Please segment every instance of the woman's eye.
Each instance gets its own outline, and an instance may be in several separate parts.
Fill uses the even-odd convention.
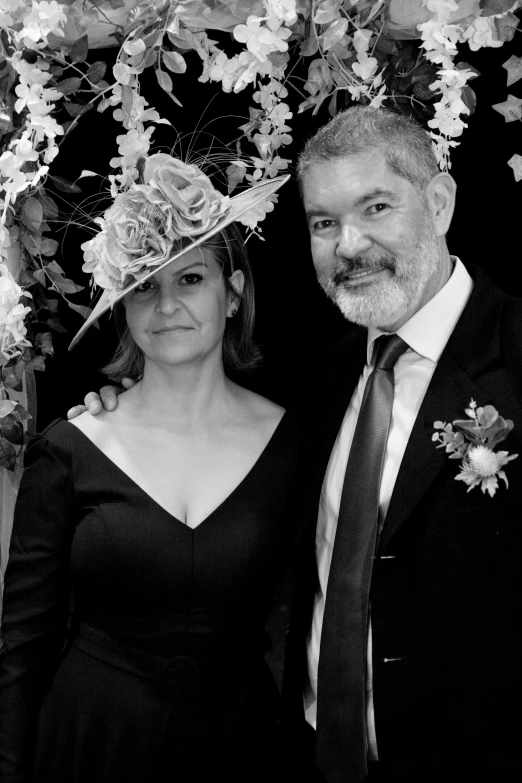
[[[201,282],[203,278],[200,274],[194,273],[189,273],[182,276],[180,281],[183,285],[187,285],[191,286]]]
[[[134,289],[136,293],[147,293],[151,291],[154,287],[153,283],[150,281],[146,280],[141,283],[134,288],[136,289]]]

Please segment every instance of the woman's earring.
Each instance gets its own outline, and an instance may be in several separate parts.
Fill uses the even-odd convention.
[[[234,317],[236,315],[238,308],[234,308],[230,313],[230,316],[228,317]]]

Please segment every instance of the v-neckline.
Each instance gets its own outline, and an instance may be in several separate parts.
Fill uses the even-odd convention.
[[[143,495],[169,517],[184,528],[194,533],[197,530],[215,515],[223,507],[251,476],[254,471],[258,468],[259,464],[272,445],[289,411],[285,411],[275,428],[266,444],[251,467],[242,479],[220,503],[203,519],[194,527],[189,526],[169,511],[137,482],[124,470],[106,454],[80,429],[68,421],[64,422],[74,428],[91,447],[105,459],[108,463]]]

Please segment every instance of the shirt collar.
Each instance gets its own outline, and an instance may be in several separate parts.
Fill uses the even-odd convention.
[[[453,256],[454,267],[450,278],[437,294],[433,297],[404,324],[397,330],[397,334],[405,341],[412,350],[436,363],[439,359],[454,328],[468,300],[473,284],[471,277],[460,260]],[[370,365],[375,340],[385,333],[371,326],[368,331],[367,350],[367,360]]]

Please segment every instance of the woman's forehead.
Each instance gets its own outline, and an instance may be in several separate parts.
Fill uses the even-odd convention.
[[[166,280],[181,273],[187,269],[197,266],[204,267],[211,270],[219,270],[219,265],[217,262],[214,254],[210,248],[195,247],[189,250],[181,256],[154,274],[152,277],[159,280]]]

